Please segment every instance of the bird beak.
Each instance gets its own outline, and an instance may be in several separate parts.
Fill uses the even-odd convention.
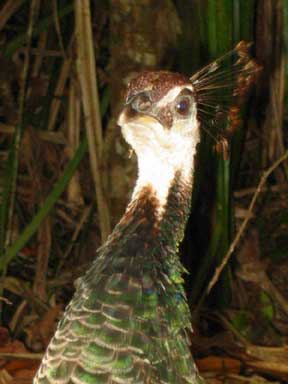
[[[124,125],[133,123],[139,125],[143,125],[147,126],[150,125],[161,124],[161,122],[155,117],[149,114],[147,114],[139,113],[133,110],[130,109],[132,108],[128,106],[123,109],[123,110],[120,114],[117,121],[117,124],[122,127]]]

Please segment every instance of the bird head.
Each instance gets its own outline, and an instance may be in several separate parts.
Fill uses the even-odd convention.
[[[191,144],[194,148],[199,140],[199,123],[197,119],[196,101],[194,96],[193,87],[190,81],[184,76],[180,74],[163,71],[155,72],[143,72],[133,79],[129,83],[124,107],[119,117],[118,122],[122,129],[123,136],[135,151],[138,157],[145,156],[150,156],[169,163],[173,162],[175,166],[185,157],[185,149],[191,151]]]

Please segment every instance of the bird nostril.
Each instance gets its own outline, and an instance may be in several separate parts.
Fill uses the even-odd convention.
[[[166,107],[161,109],[158,114],[157,117],[159,120],[163,125],[165,127],[169,129],[171,129],[171,128],[173,124],[173,115],[169,107],[168,106]]]

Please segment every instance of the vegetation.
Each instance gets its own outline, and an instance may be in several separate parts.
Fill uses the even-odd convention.
[[[214,382],[256,383],[259,374],[265,382],[288,382],[287,334],[288,300],[287,296],[288,216],[287,90],[288,4],[286,0],[249,1],[237,0],[150,0],[126,1],[55,0],[48,2],[37,0],[3,0],[0,6],[0,235],[1,306],[0,349],[7,361],[0,371],[0,381],[31,379],[39,358],[54,331],[56,322],[73,292],[73,282],[87,267],[95,253],[123,212],[135,179],[135,159],[122,139],[116,123],[125,85],[133,73],[143,69],[164,68],[190,74],[230,50],[242,39],[253,42],[252,53],[263,68],[256,84],[242,108],[241,123],[230,138],[230,155],[228,159],[214,150],[218,137],[217,125],[204,128],[199,151],[191,215],[181,250],[182,259],[190,274],[186,276],[186,286],[196,334],[193,339],[193,350],[200,368]],[[23,358],[23,352],[26,358],[15,365],[8,361],[12,358]],[[223,272],[214,276],[219,265]]]

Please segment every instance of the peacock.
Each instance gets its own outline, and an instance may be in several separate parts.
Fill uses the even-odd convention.
[[[201,70],[197,79],[192,81],[182,74],[165,71],[146,71],[137,75],[128,85],[125,103],[118,119],[124,138],[136,153],[138,162],[138,176],[131,200],[123,216],[104,245],[99,248],[92,266],[76,283],[76,291],[64,314],[50,343],[34,380],[34,384],[149,384],[198,384],[203,383],[194,362],[190,349],[190,336],[191,332],[190,313],[183,287],[183,275],[185,271],[178,256],[178,247],[183,235],[189,212],[193,181],[194,160],[197,146],[200,139],[200,122],[198,106],[201,101]],[[215,63],[208,71],[215,72]]]

